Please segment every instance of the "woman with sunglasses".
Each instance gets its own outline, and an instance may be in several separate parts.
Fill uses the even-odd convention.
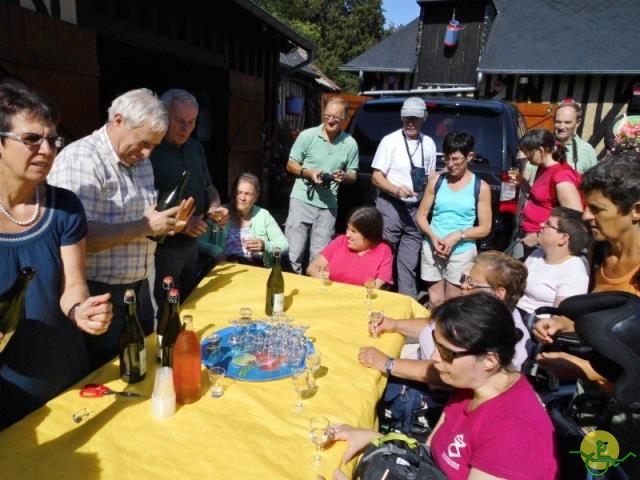
[[[548,416],[536,394],[524,376],[512,370],[511,366],[516,344],[521,336],[506,305],[493,295],[481,293],[448,300],[433,311],[433,341],[436,347],[431,362],[441,381],[454,388],[438,422],[427,441],[433,460],[449,479],[486,478],[532,479],[555,479],[558,473],[553,427]],[[345,440],[348,445],[342,461],[348,461],[381,433],[338,424],[331,427],[334,440]]]
[[[529,256],[538,245],[538,234],[542,225],[549,217],[554,207],[561,206],[581,211],[583,210],[583,201],[579,191],[581,178],[579,173],[567,164],[566,149],[561,143],[557,142],[551,132],[544,129],[535,129],[530,131],[520,139],[519,148],[525,155],[529,163],[539,168],[529,192],[529,198],[522,208],[520,226],[520,234],[523,247],[523,259]]]
[[[41,94],[2,84],[0,88],[0,266],[0,292],[7,290],[15,281],[23,267],[31,266],[37,271],[26,292],[24,317],[0,356],[0,430],[38,407],[86,374],[89,367],[81,330],[95,335],[104,333],[111,322],[111,307],[108,294],[90,298],[85,276],[85,239],[87,224],[82,205],[76,196],[69,191],[47,185],[46,180],[58,149],[62,146],[62,138],[57,135],[58,112],[53,102]]]

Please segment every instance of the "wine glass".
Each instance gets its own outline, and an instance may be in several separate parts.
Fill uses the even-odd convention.
[[[321,268],[320,271],[320,277],[322,281],[322,285],[319,290],[325,293],[328,289],[330,274],[329,268],[328,265],[326,266]]]
[[[314,381],[316,372],[318,371],[321,365],[321,356],[320,352],[316,350],[317,351],[307,353],[305,357],[305,361],[306,367],[311,373],[311,381]]]
[[[218,223],[224,216],[225,209],[222,207],[215,207],[208,210],[208,214],[209,218],[213,221],[211,232],[220,232],[220,227]]]
[[[364,283],[364,285],[366,289],[366,298],[365,303],[367,304],[371,304],[372,302],[372,297],[373,291],[376,285],[376,279],[374,278],[367,278]]]
[[[376,338],[379,336],[374,329],[381,324],[384,318],[384,312],[380,310],[374,310],[369,312],[369,332],[372,337]]]
[[[320,450],[323,445],[326,444],[329,438],[329,421],[326,417],[320,416],[315,416],[310,419],[309,435],[311,442],[316,446],[316,452],[314,458],[314,463],[317,467],[321,460],[321,455]]]
[[[298,396],[294,409],[295,412],[300,412],[303,408],[304,405],[302,396],[304,392],[308,389],[308,371],[303,368],[298,368],[293,371],[292,376],[291,375],[294,390],[297,392]]]

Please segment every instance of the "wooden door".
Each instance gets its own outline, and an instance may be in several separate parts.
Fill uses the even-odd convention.
[[[240,173],[249,171],[261,177],[263,127],[265,119],[265,107],[264,102],[265,88],[264,79],[231,70],[229,87],[231,94],[229,101],[228,182],[229,187]]]

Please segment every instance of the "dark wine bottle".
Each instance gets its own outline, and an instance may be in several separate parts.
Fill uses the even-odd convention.
[[[159,201],[156,207],[156,211],[163,211],[178,206],[182,200],[183,195],[188,179],[189,181],[190,173],[186,170],[184,170],[177,184],[166,196]],[[166,235],[160,235],[153,238],[157,243],[161,244],[164,242]]]
[[[127,310],[123,327],[119,340],[119,349],[120,373],[121,379],[128,383],[136,383],[141,381],[146,377],[147,364],[144,333],[138,319],[137,305],[135,291],[132,289],[126,289],[124,296],[124,303],[126,304]]]
[[[162,354],[162,366],[167,366],[171,367],[173,363],[173,351],[176,340],[182,328],[182,324],[180,318],[180,294],[178,288],[172,288],[169,293],[168,301],[169,305],[169,311],[166,325],[162,335],[162,342],[161,346]]]
[[[282,273],[281,260],[281,252],[279,248],[274,248],[274,264],[268,279],[266,289],[266,302],[265,311],[267,315],[281,314],[284,310],[284,281]]]
[[[35,275],[35,270],[31,267],[23,267],[19,275],[11,287],[0,295],[0,332],[3,336],[0,346],[0,352],[2,352],[11,338],[18,324],[24,317],[24,307],[26,291],[29,284]]]
[[[156,329],[157,349],[156,355],[159,362],[162,363],[162,351],[161,347],[162,343],[162,335],[166,327],[169,315],[170,306],[169,305],[169,293],[174,285],[174,280],[172,276],[168,275],[164,277],[162,287],[165,292],[163,304],[159,305],[159,317]]]

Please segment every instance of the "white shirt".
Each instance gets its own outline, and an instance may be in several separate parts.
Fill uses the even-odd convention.
[[[427,176],[436,168],[436,146],[432,139],[426,135],[420,134],[420,140],[414,140],[407,137],[408,155],[404,140],[403,130],[400,129],[385,136],[381,141],[376,151],[372,164],[373,168],[381,171],[392,184],[399,186],[403,185],[412,188],[412,182],[410,174],[412,165],[416,167],[423,167]],[[408,203],[417,203],[417,197],[402,199]],[[424,152],[424,166],[422,162],[422,152]],[[422,142],[422,150],[419,143]],[[411,160],[408,158],[411,153]]]
[[[563,298],[581,294],[587,293],[589,281],[589,267],[586,259],[581,256],[572,256],[560,264],[549,264],[545,262],[543,249],[538,248],[524,261],[528,271],[527,282],[524,295],[516,305],[530,314],[539,307],[548,306],[553,306],[557,297]]]

